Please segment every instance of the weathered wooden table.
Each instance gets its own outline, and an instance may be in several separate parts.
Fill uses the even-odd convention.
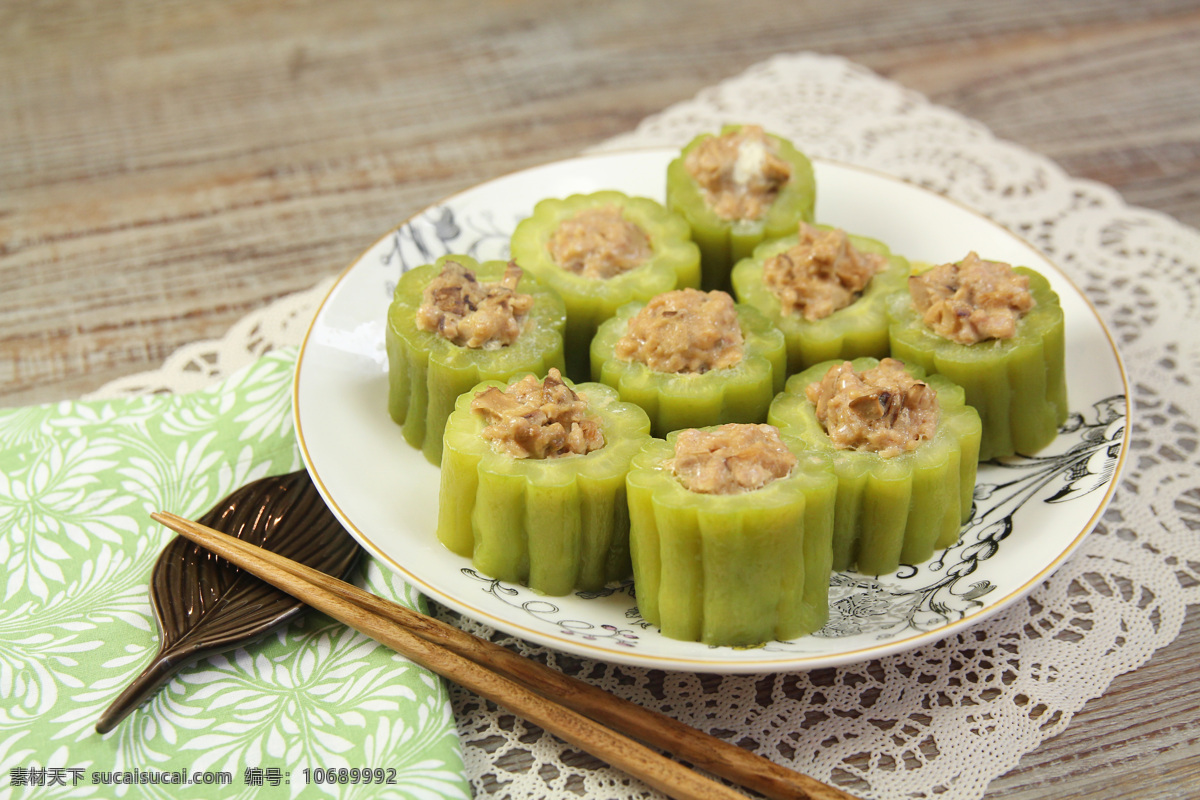
[[[13,406],[76,397],[117,377],[154,368],[180,344],[219,336],[245,313],[336,273],[384,230],[434,200],[493,176],[576,153],[774,53],[810,50],[844,55],[981,122],[1002,137],[1051,157],[1073,175],[1112,184],[1128,200],[1200,227],[1200,4],[1190,1],[1061,0],[796,3],[773,0],[679,4],[566,2],[208,2],[40,3],[0,2],[0,405]],[[1083,709],[1068,728],[991,785],[988,798],[1162,798],[1200,796],[1200,701],[1192,677],[1200,649],[1200,616],[1192,611],[1179,638]]]

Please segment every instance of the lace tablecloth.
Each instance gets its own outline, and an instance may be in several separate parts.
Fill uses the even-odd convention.
[[[980,797],[991,779],[1011,769],[1024,754],[1066,727],[1077,710],[1177,636],[1188,605],[1200,602],[1200,541],[1197,536],[1200,478],[1195,468],[1200,402],[1191,382],[1200,371],[1200,348],[1184,321],[1197,317],[1200,234],[1161,214],[1127,206],[1111,188],[1069,177],[1047,159],[994,137],[984,127],[843,59],[809,54],[778,56],[644,121],[636,130],[603,143],[596,151],[655,145],[677,146],[726,122],[753,122],[790,139],[808,154],[871,167],[898,176],[972,206],[1026,238],[1062,267],[1093,301],[1121,348],[1133,397],[1133,428],[1123,482],[1093,536],[1043,585],[1007,611],[938,644],[891,657],[833,669],[765,676],[717,676],[639,669],[592,662],[531,646],[459,618],[456,622],[646,706],[650,706],[869,799],[908,796]],[[655,795],[643,786],[461,690],[455,690],[455,707],[468,771],[478,796],[517,797],[571,796],[629,798]],[[224,339],[184,347],[158,372],[123,379],[101,389],[103,395],[195,389],[277,347],[298,343],[329,286],[327,282],[244,318]]]

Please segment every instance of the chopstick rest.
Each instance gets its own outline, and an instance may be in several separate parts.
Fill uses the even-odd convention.
[[[149,590],[152,607],[161,634],[158,654],[108,707],[95,724],[97,733],[107,733],[182,668],[200,658],[245,644],[304,610],[303,602],[238,570],[185,538],[176,537],[162,550],[153,567]],[[354,567],[362,550],[331,513],[304,470],[255,480],[229,494],[201,517],[205,524],[235,535],[239,541],[253,542],[329,573],[347,576]]]
[[[745,796],[645,747],[624,734],[667,751],[699,767],[773,798],[796,798],[812,800],[855,800],[851,795],[685,725],[665,715],[641,707],[432,618],[390,602],[323,573],[173,514],[160,512],[151,515],[155,520],[251,573],[392,648],[421,665],[522,716],[554,734],[676,798],[741,798]]]

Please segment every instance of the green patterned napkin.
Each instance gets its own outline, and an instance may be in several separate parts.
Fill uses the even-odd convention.
[[[0,798],[89,797],[233,798],[266,797],[469,797],[447,691],[439,678],[326,616],[310,611],[251,645],[187,666],[154,697],[102,738],[92,729],[99,714],[154,656],[159,636],[149,603],[148,578],[157,555],[173,535],[147,516],[160,508],[195,518],[239,486],[258,478],[301,468],[291,422],[290,391],[295,351],[270,354],[212,389],[196,393],[0,410]],[[422,602],[416,591],[368,560],[359,581],[371,591],[413,607]]]

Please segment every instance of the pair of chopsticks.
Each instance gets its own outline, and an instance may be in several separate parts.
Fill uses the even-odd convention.
[[[386,600],[302,564],[174,514],[159,512],[151,514],[156,521],[252,574],[402,654],[410,660],[531,721],[573,745],[638,778],[677,800],[745,800],[745,795],[651,749],[658,748],[732,782],[778,800],[855,800],[851,795],[688,726],[661,713],[644,708],[435,619]]]

